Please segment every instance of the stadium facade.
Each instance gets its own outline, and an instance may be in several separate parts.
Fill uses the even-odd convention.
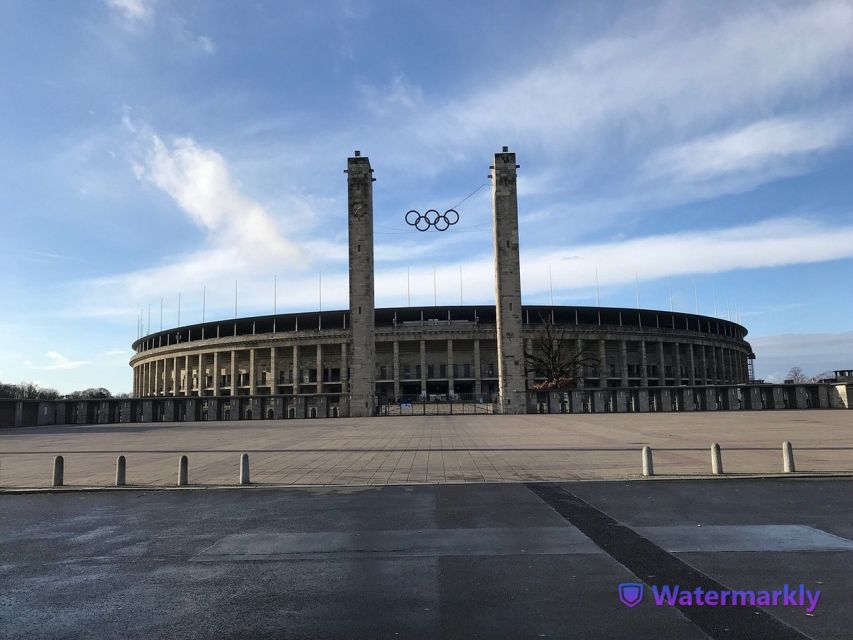
[[[753,381],[751,362],[754,357],[743,325],[714,317],[669,311],[622,308],[521,305],[516,158],[505,146],[491,165],[495,294],[496,305],[375,308],[373,238],[373,168],[357,150],[348,160],[349,309],[333,311],[294,313],[230,319],[174,328],[142,336],[134,342],[132,399],[23,402],[0,406],[0,424],[42,424],[356,416],[455,412],[516,413],[541,412],[625,412],[848,407],[848,387],[843,384],[764,385]],[[557,333],[581,354],[583,364],[570,389],[541,390],[539,373],[525,367],[525,354],[535,350],[549,330]]]

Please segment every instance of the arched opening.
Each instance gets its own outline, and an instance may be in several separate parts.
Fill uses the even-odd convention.
[[[295,409],[294,407],[290,407],[287,412],[287,416],[290,420],[295,418]]]
[[[309,409],[309,418],[317,418],[317,408],[313,406],[312,405]]]
[[[267,411],[267,418],[268,420],[272,420],[274,417],[274,412],[272,408],[269,408]]]

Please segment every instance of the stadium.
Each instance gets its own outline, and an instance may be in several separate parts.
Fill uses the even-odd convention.
[[[338,415],[346,404],[348,363],[351,338],[349,311],[334,311],[272,315],[191,325],[147,335],[133,343],[134,396],[139,397],[190,396],[201,397],[282,396],[286,415]],[[550,323],[584,358],[575,386],[579,405],[568,410],[592,411],[628,409],[613,402],[613,390],[629,389],[626,403],[636,402],[637,410],[664,410],[661,390],[680,386],[737,385],[749,382],[751,349],[742,325],[712,317],[666,311],[564,306],[522,306],[522,341],[525,352],[532,352]],[[375,363],[373,373],[377,406],[394,412],[394,405],[445,402],[458,404],[457,411],[469,404],[489,405],[497,402],[499,386],[495,307],[455,306],[384,308],[375,310]],[[543,380],[535,371],[526,371],[526,389],[535,390]],[[678,409],[679,396],[668,394],[671,409]]]
[[[0,408],[0,424],[43,424],[346,417],[440,413],[603,413],[848,407],[848,386],[816,383],[769,385],[754,380],[752,364],[754,356],[743,325],[716,317],[662,310],[521,304],[516,155],[504,147],[491,164],[495,305],[379,308],[374,306],[373,168],[357,150],[347,161],[349,274],[349,308],[335,311],[292,313],[212,321],[146,334],[134,341],[132,398],[74,401],[20,401]],[[444,223],[447,230],[454,222],[451,211],[409,212],[405,220],[419,231]],[[554,374],[539,367],[550,348],[552,354],[570,354],[571,364],[553,385]]]

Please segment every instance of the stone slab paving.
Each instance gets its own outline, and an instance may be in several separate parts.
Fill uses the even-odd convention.
[[[262,484],[299,485],[372,485],[425,483],[512,482],[637,478],[640,474],[640,449],[646,444],[654,449],[655,471],[660,475],[702,475],[710,473],[710,442],[719,442],[723,449],[724,469],[728,474],[765,474],[781,472],[781,442],[793,442],[798,473],[853,472],[853,412],[841,410],[647,414],[491,416],[427,416],[304,420],[66,426],[0,429],[0,488],[44,487],[50,484],[53,456],[64,455],[66,486],[109,486],[113,481],[116,456],[126,455],[128,485],[175,485],[179,455],[189,455],[190,485],[236,485],[241,452],[249,452],[253,481]]]

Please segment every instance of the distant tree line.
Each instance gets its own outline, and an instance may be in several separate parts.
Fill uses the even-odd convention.
[[[818,382],[822,380],[829,380],[834,379],[835,375],[834,372],[828,371],[824,371],[812,376],[808,376],[801,367],[795,366],[790,369],[785,381],[797,384]]]
[[[112,394],[107,388],[90,388],[71,392],[63,395],[54,389],[40,386],[30,382],[23,382],[16,384],[0,383],[0,399],[19,399],[48,400],[69,399],[73,400],[82,399],[95,399],[126,398],[131,396],[127,393]]]

